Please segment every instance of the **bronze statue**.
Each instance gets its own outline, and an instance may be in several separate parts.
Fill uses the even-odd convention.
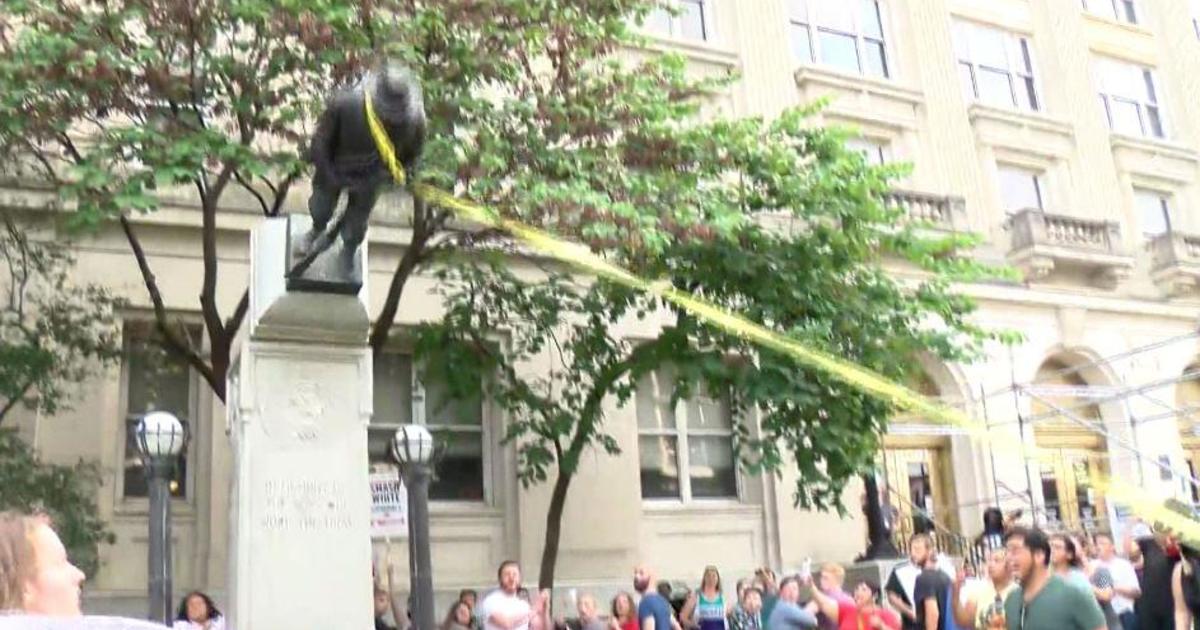
[[[341,259],[344,266],[352,264],[354,254],[365,237],[369,216],[378,198],[380,187],[392,180],[378,152],[370,131],[365,110],[365,94],[370,94],[373,107],[389,136],[408,177],[412,182],[425,141],[426,121],[421,87],[413,72],[393,61],[385,60],[366,74],[357,84],[337,91],[331,96],[319,120],[307,158],[316,166],[308,206],[313,223],[310,231],[295,244],[296,254],[312,256],[330,246],[337,235],[326,231],[342,193],[346,191],[347,203],[344,215],[335,226],[342,239]]]

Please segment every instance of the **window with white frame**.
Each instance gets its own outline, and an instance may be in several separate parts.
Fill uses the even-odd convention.
[[[1115,20],[1135,24],[1140,20],[1134,0],[1082,0],[1084,9],[1091,13]]]
[[[1135,203],[1138,211],[1141,231],[1148,240],[1171,231],[1171,196],[1158,191],[1143,189],[1135,189]]]
[[[175,352],[167,350],[153,322],[130,320],[123,323],[124,433],[122,495],[127,498],[143,498],[149,496],[146,475],[135,437],[135,427],[145,414],[152,411],[166,411],[176,416],[189,434],[194,413],[193,402],[195,379],[187,360]],[[170,494],[176,498],[186,498],[188,490],[188,453],[186,447],[176,460],[176,465],[168,483]],[[189,326],[184,331],[198,347],[200,338],[200,326]]]
[[[1035,111],[1040,109],[1035,83],[1030,45],[1027,38],[998,28],[960,20],[954,24],[954,43],[963,89],[968,99],[978,101],[990,105]]]
[[[789,0],[789,36],[793,55],[801,64],[817,64],[856,74],[884,78],[891,76],[883,25],[882,8],[877,0]]]
[[[667,0],[664,4],[669,8],[661,7],[652,11],[645,21],[645,28],[651,32],[678,38],[699,41],[709,41],[713,39],[713,25],[712,0]]]
[[[1003,209],[1010,214],[1027,209],[1044,209],[1042,172],[1023,167],[1004,164],[998,164],[998,170],[999,184]]]
[[[732,414],[727,395],[715,398],[704,392],[672,403],[676,380],[674,368],[665,367],[643,377],[638,384],[635,397],[638,422],[638,443],[642,498],[647,499],[674,499],[686,502],[696,499],[738,498],[738,490],[733,442]]]
[[[411,355],[388,352],[376,356],[374,363],[374,412],[368,431],[369,459],[372,464],[394,464],[390,449],[395,430],[403,425],[413,423],[425,425],[433,435],[439,451],[434,478],[430,486],[430,498],[437,500],[481,502],[485,500],[485,455],[482,399],[452,400],[445,382],[423,382]]]
[[[868,138],[859,137],[847,139],[845,143],[846,148],[859,153],[863,156],[867,163],[874,166],[880,166],[886,163],[889,158],[888,145]]]
[[[1101,103],[1111,131],[1138,136],[1164,137],[1161,107],[1153,70],[1127,62],[1101,58],[1096,65]]]

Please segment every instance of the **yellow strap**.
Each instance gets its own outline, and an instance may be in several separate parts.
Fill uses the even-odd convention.
[[[1036,446],[1023,448],[1018,440],[993,438],[983,423],[971,419],[964,413],[923,396],[866,368],[810,347],[790,337],[780,334],[709,302],[677,289],[665,281],[651,282],[605,260],[584,246],[558,239],[540,230],[501,216],[493,210],[424,183],[414,183],[409,190],[429,203],[454,211],[458,217],[503,230],[536,250],[597,276],[658,297],[675,305],[701,320],[754,343],[789,355],[802,364],[825,372],[860,390],[885,400],[901,408],[944,424],[960,427],[982,441],[1018,453],[1029,453],[1042,462],[1054,462],[1053,455]],[[1200,522],[1144,497],[1144,490],[1120,480],[1098,476],[1091,481],[1109,498],[1128,505],[1145,520],[1200,547]],[[367,94],[365,100],[369,126],[381,157],[396,182],[402,185],[407,181],[405,172]]]

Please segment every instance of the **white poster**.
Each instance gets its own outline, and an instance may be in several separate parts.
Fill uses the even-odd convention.
[[[371,534],[374,538],[393,537],[408,537],[407,511],[407,491],[401,482],[396,469],[386,470],[371,471],[369,478],[372,499]]]

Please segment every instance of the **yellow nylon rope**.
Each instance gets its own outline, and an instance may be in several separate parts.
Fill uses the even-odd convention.
[[[410,187],[413,194],[432,204],[454,211],[458,217],[503,230],[542,253],[598,276],[661,298],[672,303],[703,321],[758,344],[788,354],[802,364],[825,372],[856,388],[935,421],[964,429],[973,437],[1014,452],[1029,453],[1042,462],[1054,462],[1053,455],[1036,446],[1023,448],[1017,440],[1001,440],[992,437],[983,423],[973,420],[961,411],[939,403],[885,378],[866,368],[813,348],[663,282],[651,282],[603,259],[584,246],[558,239],[540,230],[501,216],[490,208],[465,200],[427,184],[415,183]],[[1101,476],[1091,480],[1107,498],[1128,505],[1145,520],[1200,546],[1200,522],[1180,514],[1166,505],[1145,499],[1141,488],[1117,479]],[[369,126],[379,152],[395,181],[403,186],[407,175],[396,156],[394,148],[373,107],[370,96],[366,95],[365,100]]]

